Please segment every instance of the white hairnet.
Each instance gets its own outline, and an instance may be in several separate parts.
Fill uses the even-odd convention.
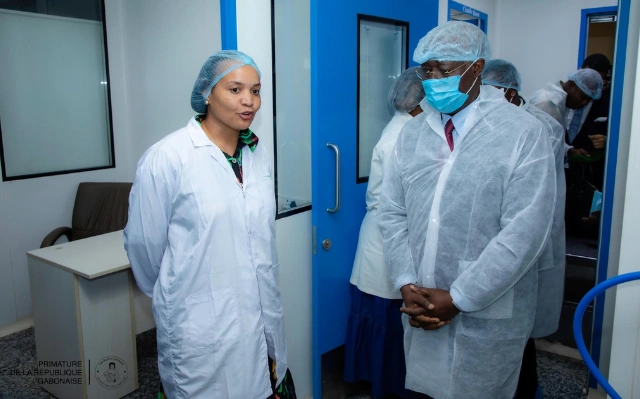
[[[205,101],[216,83],[226,75],[234,70],[246,65],[252,66],[260,76],[259,69],[251,57],[237,50],[224,50],[216,53],[208,58],[203,65],[192,90],[191,99],[191,105],[193,110],[200,114],[206,114],[207,110]]]
[[[602,76],[596,71],[592,69],[579,69],[568,76],[569,80],[573,81],[584,93],[594,100],[600,99],[603,85]]]
[[[501,59],[493,59],[486,63],[482,73],[482,84],[506,88],[512,88],[521,91],[521,77],[519,72],[513,64],[508,61]]]
[[[422,81],[417,74],[420,67],[411,67],[404,71],[393,83],[389,92],[389,105],[398,111],[409,112],[414,110],[425,96]]]
[[[430,60],[443,61],[474,61],[481,58],[487,61],[490,59],[491,53],[489,42],[487,37],[483,31],[471,23],[458,21],[449,21],[444,24],[440,25],[433,29],[425,36],[420,40],[414,52],[413,59],[416,63],[422,64]]]

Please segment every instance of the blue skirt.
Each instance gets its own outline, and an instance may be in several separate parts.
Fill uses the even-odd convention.
[[[380,399],[390,394],[406,397],[405,384],[406,370],[403,345],[404,337],[400,309],[403,303],[401,299],[393,300],[381,298],[360,291],[357,287],[351,285],[351,308],[348,322],[345,349],[345,380],[350,382],[365,381],[371,382],[373,399]]]

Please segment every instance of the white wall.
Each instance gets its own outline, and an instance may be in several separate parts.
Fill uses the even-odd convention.
[[[547,83],[566,79],[568,74],[577,68],[580,31],[581,10],[587,8],[605,7],[618,5],[616,0],[496,0],[496,12],[493,20],[497,30],[491,42],[494,58],[502,58],[511,61],[521,73],[523,82],[523,95],[529,95]]]
[[[312,397],[312,370],[311,299],[311,211],[278,220],[276,224],[277,246],[281,264],[280,283],[285,319],[289,364],[296,386],[297,396],[303,399]],[[251,128],[260,138],[260,143],[267,146],[273,155],[273,98],[271,44],[271,9],[269,0],[236,0],[236,9],[238,32],[238,49],[252,56],[262,72],[262,106]],[[248,26],[252,29],[241,29]]]
[[[175,130],[184,127],[195,114],[190,105],[191,90],[202,65],[207,57],[221,49],[220,8],[219,1],[190,0],[188,4],[171,0],[139,0],[133,1],[107,0],[108,3],[117,3],[122,7],[123,45],[125,55],[124,64],[129,113],[128,117],[132,143],[132,156],[136,163],[147,148]]]
[[[80,182],[97,181],[132,181],[130,149],[131,144],[126,129],[126,117],[123,110],[125,102],[124,83],[121,69],[117,67],[122,60],[122,52],[113,43],[119,40],[108,31],[109,48],[109,63],[112,67],[111,74],[112,106],[116,168],[103,170],[7,182],[0,182],[0,326],[12,323],[31,314],[31,302],[26,254],[27,251],[38,248],[43,238],[54,228],[62,226],[70,226],[72,212],[77,186]],[[112,15],[112,10],[108,8],[106,17],[118,19],[117,15]]]
[[[627,47],[622,105],[615,188],[608,275],[611,276],[639,270],[637,237],[640,233],[640,206],[637,179],[640,166],[640,78],[639,46],[640,42],[640,3],[631,0],[628,43]],[[623,398],[640,398],[640,334],[640,298],[637,283],[628,283],[615,290],[609,290],[606,301],[600,364],[600,369],[610,376],[610,382]],[[614,74],[614,85],[617,78]]]
[[[496,15],[496,0],[459,0],[456,2],[475,9],[488,15],[487,35],[489,39],[493,55],[496,51],[493,44],[497,42],[496,33],[497,20]],[[447,21],[449,15],[448,0],[439,0],[438,23],[441,24]],[[411,49],[411,54],[412,54],[413,49]],[[423,34],[426,35],[427,31]]]

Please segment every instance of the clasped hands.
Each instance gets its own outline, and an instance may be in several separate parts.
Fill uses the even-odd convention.
[[[404,285],[400,290],[404,301],[405,306],[399,310],[409,316],[409,323],[412,327],[421,328],[425,330],[435,330],[450,323],[452,318],[456,316],[460,311],[453,303],[451,296],[449,291],[439,289],[422,287],[412,284]]]

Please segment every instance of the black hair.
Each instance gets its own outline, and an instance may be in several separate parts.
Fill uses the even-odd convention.
[[[604,73],[608,72],[611,68],[611,62],[606,56],[602,54],[596,53],[597,54],[592,54],[587,57],[583,62],[581,68],[587,68],[592,69],[600,73]]]

